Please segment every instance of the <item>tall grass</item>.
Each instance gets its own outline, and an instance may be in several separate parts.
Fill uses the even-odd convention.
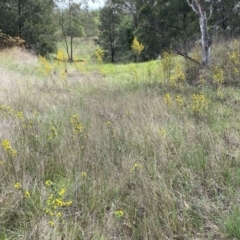
[[[240,167],[239,162],[239,134],[240,126],[238,120],[240,116],[238,105],[240,95],[238,90],[221,82],[209,86],[208,77],[194,87],[187,84],[183,61],[167,53],[162,61],[124,65],[107,65],[87,62],[68,64],[66,76],[60,74],[67,66],[43,60],[27,61],[32,55],[23,52],[25,60],[21,62],[15,50],[0,53],[1,70],[0,129],[1,152],[0,167],[0,239],[173,239],[240,239],[238,228],[239,210]],[[208,76],[217,74],[209,70],[204,76]],[[220,89],[223,95],[219,95],[216,89]],[[47,66],[51,66],[51,70],[45,71]]]

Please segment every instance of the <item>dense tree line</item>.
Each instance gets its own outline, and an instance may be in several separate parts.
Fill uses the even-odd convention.
[[[14,38],[19,37],[25,41],[25,46],[35,52],[36,54],[45,55],[56,51],[57,45],[58,42],[64,40],[67,53],[70,61],[73,61],[73,47],[74,49],[73,40],[75,38],[86,38],[97,35],[98,13],[97,11],[88,11],[87,4],[83,5],[83,0],[82,2],[71,0],[62,1],[54,0],[0,0],[0,31],[7,36]],[[57,4],[59,2],[65,2],[61,6]]]
[[[84,39],[93,36],[97,36],[95,41],[105,51],[105,60],[113,62],[118,61],[131,61],[135,59],[135,56],[131,50],[131,45],[135,36],[144,45],[144,49],[141,55],[142,60],[156,59],[161,52],[171,49],[177,53],[187,57],[188,52],[197,40],[201,40],[203,55],[203,63],[208,64],[210,60],[209,54],[212,42],[218,37],[230,38],[238,36],[240,32],[240,1],[234,0],[107,0],[104,7],[99,10],[93,11],[89,11],[86,0],[77,1],[71,0],[60,1],[56,0],[0,0],[0,29],[3,33],[13,37],[19,37],[26,42],[26,46],[38,54],[45,55],[55,51],[57,42],[63,40],[66,51],[68,55],[69,61],[73,61],[73,51],[77,46],[79,38]],[[64,2],[61,8],[58,7],[57,2]]]
[[[54,20],[54,14],[55,4],[53,0],[1,0],[0,5],[0,29],[6,34],[8,34],[13,37],[20,37],[26,41],[26,46],[31,49],[35,52],[42,55],[46,55],[47,53],[52,52],[56,49],[56,43],[54,35],[57,26]]]
[[[186,57],[188,52],[197,40],[201,40],[203,45],[203,52],[205,50],[205,58],[210,49],[214,37],[220,37],[229,38],[238,36],[240,32],[240,1],[234,0],[126,0],[108,0],[105,5],[100,11],[100,22],[99,26],[100,34],[97,41],[106,53],[106,59],[113,61],[118,61],[124,53],[128,55],[131,43],[135,35],[145,46],[142,56],[143,60],[155,59],[162,51],[170,49]],[[203,63],[208,64],[209,59],[203,58]],[[124,25],[127,18],[128,24]],[[113,19],[115,20],[109,21],[106,19]],[[122,41],[122,39],[127,39],[127,41]]]

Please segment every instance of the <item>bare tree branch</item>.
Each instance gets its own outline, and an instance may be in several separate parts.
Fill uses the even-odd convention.
[[[208,21],[211,17],[213,12],[213,2],[211,2],[210,10],[209,17],[207,19]]]
[[[197,4],[198,2],[196,4],[196,0],[191,0],[191,3],[190,0],[187,0],[188,4],[198,16],[200,14],[200,10]]]

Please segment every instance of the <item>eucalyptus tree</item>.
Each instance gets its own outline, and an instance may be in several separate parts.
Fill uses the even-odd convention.
[[[209,15],[208,17],[207,12],[205,4],[204,3],[206,2],[199,0],[187,0],[188,4],[192,9],[198,16],[199,20],[199,25],[201,30],[201,34],[202,54],[202,64],[204,65],[208,65],[210,62],[210,54],[211,44],[211,40],[209,36],[208,27],[208,21],[212,14],[212,1],[211,3],[210,1],[211,5],[209,8]]]
[[[211,25],[208,24],[212,16],[213,16],[215,22],[211,23],[215,31],[220,24],[224,30],[231,26],[230,22],[235,17],[239,16],[239,1],[234,0],[228,1],[230,0],[187,0],[188,4],[192,9],[198,16],[199,20],[199,25],[201,33],[202,55],[202,65],[210,65],[210,54],[212,39],[209,33],[209,29]]]

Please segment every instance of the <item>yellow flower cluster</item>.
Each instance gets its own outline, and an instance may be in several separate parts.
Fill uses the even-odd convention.
[[[63,194],[62,196],[59,192],[59,197],[58,198],[54,198],[54,196],[52,193],[49,197],[47,201],[48,208],[47,208],[45,212],[52,216],[57,216],[57,213],[59,213],[55,211],[59,209],[59,207],[66,207],[71,205],[72,203],[72,201],[63,201],[63,199],[62,198],[64,194],[65,193],[60,193],[62,194]]]
[[[98,63],[102,63],[104,55],[104,50],[100,48],[99,47],[96,51],[95,49],[94,56],[94,57]]]
[[[164,82],[165,83],[169,83],[170,81],[172,69],[174,68],[174,57],[172,53],[164,52],[163,51],[161,63],[162,75]]]
[[[191,108],[194,114],[199,115],[203,115],[205,113],[209,106],[210,100],[206,98],[204,94],[192,94],[192,98],[191,96],[192,102],[192,106]]]
[[[136,37],[134,37],[131,47],[133,51],[136,55],[138,57],[142,52],[144,48],[144,45],[139,42]]]
[[[177,105],[180,107],[183,107],[184,103],[183,102],[183,98],[179,95],[177,95],[176,98]]]
[[[62,211],[61,211],[63,207],[68,207],[72,205],[72,201],[65,201],[64,198],[66,191],[66,189],[65,188],[61,188],[59,191],[55,190],[54,184],[51,180],[47,180],[45,183],[45,184],[47,187],[51,187],[52,192],[49,196],[47,200],[47,207],[44,212],[52,218],[50,222],[49,223],[52,227],[54,224],[54,217],[56,217],[58,218],[62,216]]]
[[[12,148],[9,140],[3,140],[2,142],[2,146],[5,152],[9,155],[13,157],[16,156],[17,152],[16,150]]]
[[[45,57],[39,56],[39,60],[41,65],[41,67],[39,67],[39,71],[43,73],[45,76],[49,75],[52,71],[53,68],[50,62],[48,62],[48,61]]]
[[[47,180],[45,183],[46,186],[51,186],[53,184],[51,180]]]
[[[224,80],[226,80],[226,82],[230,82],[234,83],[235,82],[239,82],[239,77],[240,69],[239,71],[240,65],[240,44],[238,40],[235,40],[232,48],[228,53],[227,51],[227,62],[226,67],[222,67],[224,68],[225,75],[228,77]]]
[[[23,112],[19,111],[14,115],[21,120],[23,120]]]
[[[27,198],[31,196],[30,195],[29,191],[25,191],[24,195],[26,199]]]
[[[214,82],[218,84],[216,85],[222,85],[224,81],[224,73],[223,68],[222,70],[219,66],[215,66],[214,68],[213,77]]]
[[[57,137],[58,134],[56,128],[55,127],[51,127],[50,129],[50,133],[48,135],[48,140],[50,141]]]
[[[162,58],[160,62],[160,66],[161,72],[162,70],[161,76],[163,79],[164,84],[167,84],[172,87],[178,87],[185,82],[186,78],[186,76],[184,70],[184,63],[180,58],[175,56],[172,51],[168,52],[163,52],[162,54]]]
[[[63,51],[61,50],[57,50],[56,60],[60,62],[63,62],[67,60],[67,58]]]
[[[223,89],[219,87],[217,90],[217,95],[221,100],[222,98],[223,100],[224,94],[222,90]]]
[[[59,196],[61,196],[62,197],[65,193],[65,189],[63,187],[59,192]]]
[[[71,120],[71,122],[73,129],[74,134],[77,134],[82,132],[83,128],[83,127],[79,119],[79,114],[75,114],[77,115],[72,115]]]
[[[122,210],[117,210],[119,211],[115,211],[114,214],[115,216],[119,218],[123,217],[124,213]]]
[[[134,171],[142,169],[142,165],[137,163],[135,163],[131,169],[131,172],[135,172]]]
[[[52,226],[54,226],[54,222],[53,221],[49,221],[49,225]]]
[[[64,51],[58,49],[57,52],[56,56],[56,60],[53,65],[52,68],[54,68],[55,73],[56,71],[55,67],[60,66],[60,79],[62,80],[67,78],[67,63],[68,57],[64,52]]]
[[[23,194],[25,198],[29,198],[30,196],[30,192],[26,190],[25,192],[23,188],[22,187],[22,186],[18,181],[16,184],[15,182],[14,188],[17,189],[21,190],[21,191]]]
[[[22,187],[20,183],[18,181],[16,184],[15,182],[14,188],[16,189],[20,189]]]
[[[160,137],[161,135],[161,137],[165,135],[166,135],[166,130],[164,129],[158,129],[158,133]]]
[[[185,81],[185,75],[183,71],[179,60],[178,62],[177,60],[175,68],[174,66],[173,69],[173,73],[170,74],[170,86],[175,87],[179,86],[179,85]]]
[[[1,116],[5,118],[5,117],[14,116],[15,111],[9,106],[5,105],[0,105],[0,110]]]
[[[0,113],[3,118],[10,117],[15,117],[21,120],[23,120],[23,112],[21,111],[16,111],[9,106],[5,105],[0,105]]]
[[[165,94],[164,100],[167,105],[170,106],[172,104],[172,100],[170,94]]]
[[[229,58],[235,62],[237,62],[238,59],[237,54],[236,52],[231,52],[233,53],[229,53]]]
[[[202,93],[198,94],[192,94],[190,99],[189,104],[187,104],[187,100],[181,96],[176,94],[175,101],[173,102],[171,97],[170,94],[165,94],[164,100],[167,105],[170,106],[173,104],[178,107],[188,109],[196,115],[204,115],[209,107],[210,101],[210,99],[206,98],[207,97],[203,94]],[[218,91],[218,94],[222,96],[222,92],[220,91]],[[220,87],[218,90],[221,90]]]
[[[66,69],[63,69],[60,73],[61,80],[62,79],[66,79],[67,78],[67,74]]]

